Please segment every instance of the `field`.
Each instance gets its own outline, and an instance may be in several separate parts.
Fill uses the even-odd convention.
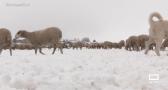
[[[54,55],[51,55],[52,49],[45,49],[44,51],[46,55],[39,54],[35,55],[33,50],[17,50],[13,51],[13,56],[10,56],[7,50],[3,51],[0,57],[0,90],[168,90],[168,61],[166,53],[162,51],[160,57],[156,56],[154,52],[150,51],[148,55],[144,55],[144,51],[138,52],[132,51],[132,52],[121,49],[111,49],[107,50],[99,49],[101,50],[87,49],[79,50],[65,49],[63,54],[57,51]],[[149,80],[149,76],[154,74],[159,74],[159,80]]]

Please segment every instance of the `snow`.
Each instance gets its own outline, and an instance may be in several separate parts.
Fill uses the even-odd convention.
[[[65,49],[63,55],[57,51],[55,55],[51,55],[52,49],[46,49],[42,51],[46,53],[46,55],[39,54],[35,55],[33,50],[13,50],[13,56],[10,56],[8,50],[3,51],[0,57],[0,90],[168,90],[168,62],[167,58],[166,51],[161,51],[161,56],[159,57],[153,52],[155,51],[150,51],[148,55],[144,55],[144,51],[138,52],[132,51],[132,52],[121,49],[102,50],[102,49],[98,50],[88,49],[79,50]],[[153,81],[149,81],[149,74],[159,74],[159,80]]]

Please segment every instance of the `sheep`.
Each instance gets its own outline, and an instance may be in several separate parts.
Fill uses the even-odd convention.
[[[149,36],[144,34],[140,35],[138,37],[138,46],[140,50],[144,50],[145,48],[145,43],[149,40]],[[149,49],[151,50],[155,49],[153,48],[157,46],[156,45],[155,43],[151,43],[149,46]]]
[[[103,47],[104,43],[94,42],[91,43],[91,48],[94,49],[99,49]]]
[[[101,43],[97,43],[97,49],[99,49],[103,48],[103,43],[99,42]]]
[[[86,44],[86,48],[91,49],[93,47],[93,43],[91,42]]]
[[[118,43],[118,48],[120,49],[125,46],[125,42],[126,41],[122,40]]]
[[[97,42],[91,42],[87,44],[86,43],[86,47],[89,49],[91,49],[95,48],[95,43]]]
[[[68,40],[63,40],[63,43],[62,41],[63,48],[67,48],[68,49],[72,48],[72,42]]]
[[[11,33],[8,29],[4,28],[1,28],[0,31],[0,54],[1,54],[3,49],[9,49],[11,57],[12,55],[12,38]]]
[[[69,41],[64,40],[60,43],[62,47],[63,48],[69,49]]]
[[[134,50],[139,51],[138,42],[138,37],[136,36],[130,36],[126,41],[125,49],[130,51]]]
[[[142,35],[135,36],[131,36],[126,40],[126,44],[125,49],[127,50],[131,50],[129,51],[133,50],[136,50],[137,51],[145,49],[145,42],[149,40],[149,36],[144,34],[140,34]],[[152,50],[153,50],[154,46],[155,48],[155,43],[151,43],[149,46],[149,49]]]
[[[54,46],[50,44],[42,46],[44,48],[49,48],[47,49],[55,48],[56,51],[57,47],[60,51],[62,55],[63,53],[62,49],[64,48],[64,43],[61,41],[59,42]]]
[[[86,47],[90,49],[98,49],[103,48],[104,43],[100,43],[95,40],[94,40],[91,42],[86,44]]]
[[[78,42],[72,42],[72,48],[74,49],[78,49],[79,47],[81,51],[82,50],[83,44],[81,41],[76,41]]]
[[[57,47],[56,47],[58,43],[62,37],[62,32],[59,28],[55,27],[50,27],[42,30],[31,32],[29,32],[25,30],[20,30],[16,33],[15,37],[16,39],[21,37],[24,38],[28,39],[34,47],[35,49],[35,54],[37,54],[37,50],[39,49],[39,52],[44,55],[44,53],[42,51],[42,46],[45,45],[49,45],[53,46],[54,49],[53,50],[52,54],[54,54]],[[63,54],[62,48],[60,48],[61,53]]]
[[[124,45],[125,47],[125,42],[126,41],[122,40],[121,41],[117,43],[115,42],[105,41],[101,44],[99,45],[103,47],[103,49],[112,49],[113,48],[118,49],[116,48],[121,49]]]
[[[146,49],[145,48],[145,43],[149,38],[149,36],[144,34],[140,35],[138,37],[138,46],[140,50]]]
[[[103,46],[104,49],[111,49],[113,47],[113,43],[109,41],[104,41]]]

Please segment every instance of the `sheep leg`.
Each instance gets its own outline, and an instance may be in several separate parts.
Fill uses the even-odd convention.
[[[62,47],[58,48],[60,49],[61,54],[63,54],[63,48]]]
[[[35,48],[35,53],[37,56],[37,48]]]
[[[0,49],[0,55],[2,53],[2,49]]]
[[[42,52],[42,48],[39,48],[39,52],[43,55],[46,55]]]
[[[10,56],[12,56],[12,48],[9,49],[10,53]]]
[[[140,51],[139,47],[140,46],[136,45],[136,51]]]
[[[54,47],[52,54],[54,54],[56,50],[56,47]]]

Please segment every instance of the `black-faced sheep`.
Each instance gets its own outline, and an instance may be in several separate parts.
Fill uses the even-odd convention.
[[[16,33],[15,38],[19,38],[20,37],[28,39],[35,48],[35,54],[37,54],[37,50],[39,49],[39,51],[41,54],[45,54],[42,52],[42,48],[40,48],[44,45],[52,45],[50,46],[54,47],[52,54],[54,54],[57,47],[58,43],[62,37],[62,32],[59,28],[55,27],[48,27],[50,28],[45,28],[47,29],[31,32],[29,32],[25,30],[21,30]],[[61,53],[63,53],[62,48],[60,48]]]

